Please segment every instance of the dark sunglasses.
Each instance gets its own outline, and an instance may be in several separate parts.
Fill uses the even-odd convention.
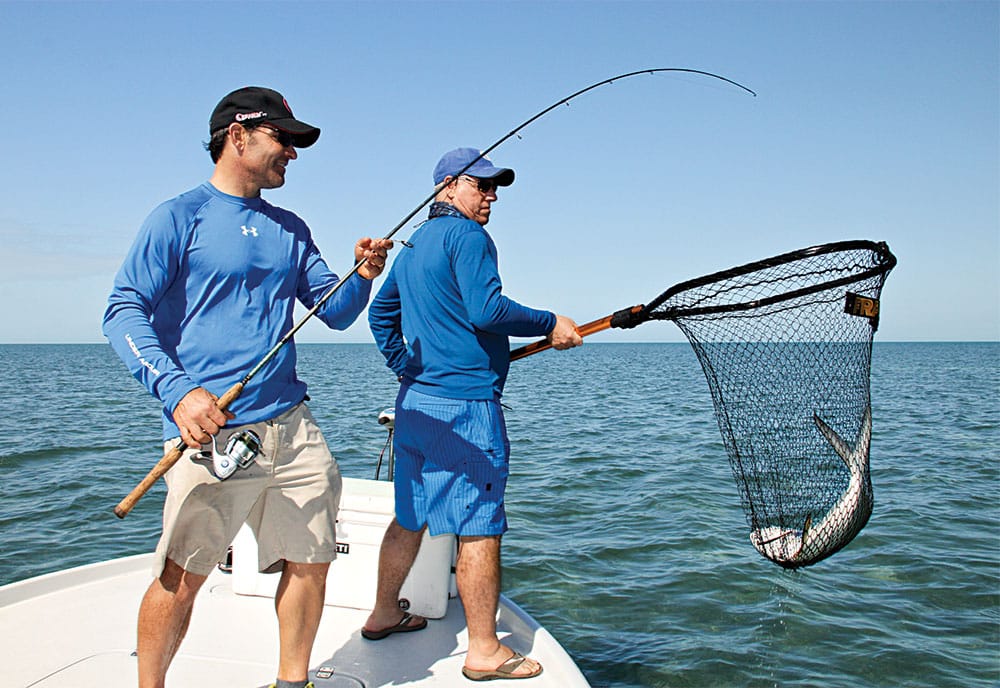
[[[479,191],[484,194],[495,192],[498,188],[497,183],[491,179],[484,179],[463,175],[460,179],[476,184]]]
[[[294,137],[291,133],[267,126],[257,126],[257,129],[265,132],[283,147],[294,146]]]

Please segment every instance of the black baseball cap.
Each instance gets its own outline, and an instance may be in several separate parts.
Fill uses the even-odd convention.
[[[320,129],[295,119],[287,102],[281,94],[271,89],[263,87],[244,87],[231,92],[221,100],[212,113],[210,120],[210,135],[236,122],[257,125],[266,123],[278,129],[292,134],[294,146],[301,148],[309,147],[316,142],[320,134]]]

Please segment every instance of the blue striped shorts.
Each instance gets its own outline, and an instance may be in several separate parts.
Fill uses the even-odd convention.
[[[504,504],[504,496],[509,468],[509,445],[502,409],[498,400],[458,400],[429,396],[404,385],[397,396],[395,416],[395,506],[397,522],[407,530],[418,531],[426,524],[431,535],[451,533],[461,536],[494,536],[503,534],[508,527]]]

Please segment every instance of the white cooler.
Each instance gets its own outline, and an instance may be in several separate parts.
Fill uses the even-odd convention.
[[[331,565],[327,579],[325,603],[329,605],[369,610],[373,607],[376,593],[379,552],[384,532],[394,516],[394,503],[392,482],[343,478],[343,493],[337,521],[337,557]],[[455,538],[450,534],[431,537],[425,532],[419,553],[400,593],[400,607],[414,614],[429,618],[440,618],[445,615],[449,596],[456,595],[453,571],[456,551]],[[232,588],[238,594],[274,597],[280,575],[259,573],[257,544],[251,529],[244,524],[233,542],[232,563]]]

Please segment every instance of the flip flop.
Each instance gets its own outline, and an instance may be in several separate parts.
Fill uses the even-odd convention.
[[[513,673],[526,659],[521,653],[514,651],[513,655],[507,660],[495,669],[481,671],[463,667],[462,672],[467,679],[475,681],[484,681],[500,679],[525,679],[532,678],[542,673],[542,669],[541,665],[532,673],[520,675],[516,675]]]
[[[366,629],[361,629],[361,634],[365,639],[372,640],[381,640],[395,633],[403,633],[417,631],[424,629],[427,625],[426,619],[422,619],[419,623],[412,625],[408,624],[413,617],[410,613],[404,613],[402,619],[395,625],[379,631],[370,631]]]

